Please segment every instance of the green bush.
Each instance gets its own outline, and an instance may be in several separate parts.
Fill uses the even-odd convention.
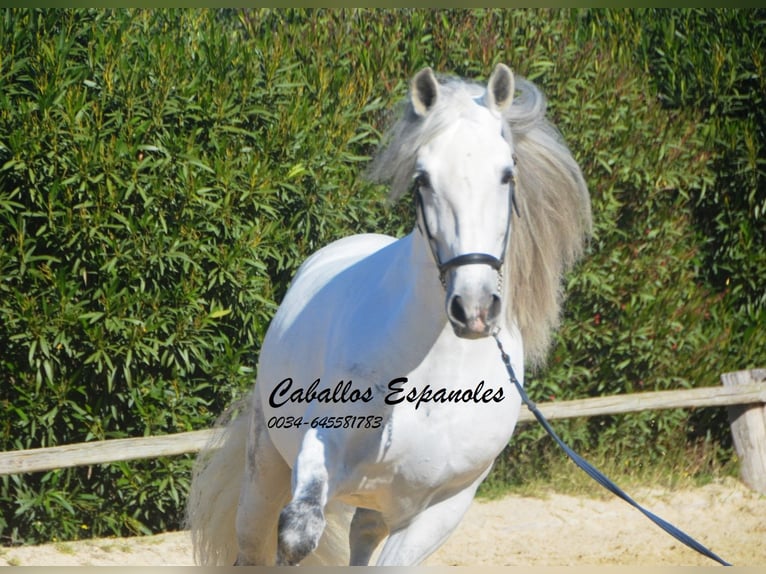
[[[225,406],[251,386],[261,338],[298,265],[313,251],[340,236],[372,230],[401,236],[413,227],[410,202],[387,208],[384,190],[367,185],[360,176],[413,72],[425,65],[469,77],[485,77],[499,60],[540,84],[549,97],[550,111],[583,168],[592,193],[595,229],[588,256],[569,278],[565,318],[547,367],[528,378],[533,399],[546,400],[717,384],[720,372],[764,364],[764,224],[763,11],[487,10],[7,10],[0,14],[0,350],[0,450],[12,450],[108,438],[163,434],[208,427]],[[1,477],[0,482],[0,541],[11,543],[160,531],[179,528],[192,456]],[[728,426],[720,411],[702,408],[558,422],[555,427],[580,450],[642,464],[663,464],[667,457],[703,439],[719,464],[729,459]],[[515,482],[546,471],[555,450],[536,427],[524,426],[501,458],[492,481]]]
[[[667,107],[674,109],[689,107],[699,110],[702,115],[701,130],[710,151],[708,159],[716,176],[713,184],[694,195],[695,220],[699,233],[704,262],[701,272],[704,279],[722,297],[727,316],[733,317],[734,329],[728,360],[743,367],[762,366],[766,335],[761,327],[766,319],[766,292],[763,279],[766,274],[766,150],[766,77],[764,57],[766,53],[766,10],[719,10],[674,11],[644,41],[647,66],[655,76],[658,93]],[[647,46],[656,46],[652,53]]]

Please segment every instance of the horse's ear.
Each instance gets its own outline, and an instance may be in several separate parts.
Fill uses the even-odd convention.
[[[410,96],[412,105],[415,112],[418,116],[424,116],[434,105],[438,97],[439,86],[433,71],[430,67],[426,67],[417,73],[412,80],[411,85],[411,92]]]
[[[498,62],[491,75],[488,83],[486,99],[489,108],[501,111],[509,107],[512,101],[514,92],[514,79],[513,72],[504,64]]]

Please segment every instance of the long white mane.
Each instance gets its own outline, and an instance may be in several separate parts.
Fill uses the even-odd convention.
[[[549,346],[551,334],[559,324],[563,275],[579,258],[592,225],[588,189],[579,167],[558,131],[546,118],[546,101],[539,89],[529,81],[516,76],[516,96],[504,113],[506,139],[512,142],[517,161],[516,190],[520,218],[513,218],[508,248],[506,252],[505,271],[509,319],[517,323],[524,341],[526,360],[533,365],[541,363]],[[470,106],[480,105],[485,87],[456,78],[440,78],[440,98],[426,117],[415,114],[409,99],[405,101],[401,115],[383,139],[383,144],[366,174],[373,182],[390,184],[390,200],[396,200],[410,190],[418,149],[451,124]]]

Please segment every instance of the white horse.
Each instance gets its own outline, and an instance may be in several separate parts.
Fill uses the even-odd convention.
[[[417,222],[412,233],[400,239],[372,234],[349,236],[321,249],[302,264],[268,330],[260,355],[257,383],[241,412],[228,426],[223,441],[198,457],[187,509],[197,561],[203,564],[306,564],[310,563],[366,565],[383,539],[377,565],[417,565],[435,551],[456,528],[493,463],[512,435],[521,403],[490,335],[497,331],[517,373],[523,373],[524,361],[540,361],[559,316],[562,275],[580,254],[591,223],[589,195],[579,167],[545,116],[545,100],[537,88],[499,63],[485,87],[458,79],[436,77],[429,67],[414,76],[404,111],[369,170],[373,180],[390,183],[394,200],[412,188],[416,198]]]

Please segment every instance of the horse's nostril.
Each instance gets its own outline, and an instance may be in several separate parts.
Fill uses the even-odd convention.
[[[462,304],[462,298],[458,295],[454,295],[450,303],[450,315],[452,320],[460,324],[465,325],[468,319],[464,308]]]
[[[494,320],[499,316],[502,306],[501,300],[499,296],[495,294],[492,295],[492,300],[489,307],[487,316],[490,321]]]

